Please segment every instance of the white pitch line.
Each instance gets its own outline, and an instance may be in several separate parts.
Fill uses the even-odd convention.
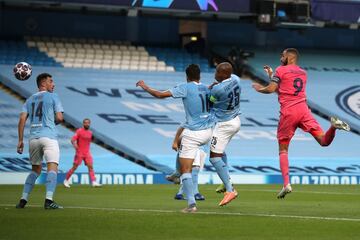
[[[193,214],[210,215],[216,215],[237,216],[260,217],[285,218],[301,219],[310,220],[320,220],[337,221],[341,221],[360,222],[360,218],[353,218],[331,217],[305,216],[297,215],[279,215],[275,214],[257,213],[247,213],[233,212],[229,213],[225,212],[214,212],[200,211]],[[180,213],[180,211],[170,210],[148,209],[137,209],[115,208],[108,208],[92,207],[70,206],[66,206],[63,208],[68,209],[93,210],[104,211],[108,211],[131,212],[140,212],[163,213]],[[0,204],[0,207],[14,207],[14,204]],[[27,207],[42,208],[42,206],[38,205],[27,205]]]
[[[360,193],[348,193],[334,192],[330,192],[312,191],[300,191],[302,190],[297,191],[296,189],[292,191],[295,193],[299,193],[314,194],[318,194],[335,195],[360,195]],[[275,190],[265,189],[242,189],[241,186],[236,190],[239,192],[243,191],[256,192],[272,192],[277,194],[279,192]]]

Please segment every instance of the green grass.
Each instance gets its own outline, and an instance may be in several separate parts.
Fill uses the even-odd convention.
[[[201,191],[206,197],[206,201],[198,202],[199,212],[194,214],[184,214],[179,211],[186,206],[186,202],[172,200],[178,186],[172,185],[140,185],[106,186],[96,189],[85,186],[73,186],[69,189],[58,186],[55,198],[57,202],[66,208],[62,210],[43,210],[44,186],[36,186],[32,194],[28,207],[24,209],[14,209],[21,194],[22,186],[1,185],[0,190],[0,239],[145,239],[179,239],[183,240],[192,239],[220,240],[245,239],[360,239],[360,186],[310,186],[293,186],[294,192],[287,196],[285,200],[278,200],[275,196],[280,187],[272,185],[240,185],[236,186],[240,196],[224,208],[216,206],[223,196],[215,193],[216,185],[208,185],[200,186]]]

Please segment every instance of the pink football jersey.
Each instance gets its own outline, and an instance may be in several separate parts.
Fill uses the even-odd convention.
[[[307,74],[305,70],[296,65],[287,65],[285,66],[279,66],[276,70],[274,75],[271,80],[278,83],[278,99],[282,109],[283,108],[290,107],[301,102],[306,102],[306,95],[305,91],[307,79]]]
[[[86,154],[88,154],[90,150],[90,144],[92,140],[92,133],[90,130],[86,130],[83,128],[79,128],[76,132],[74,136],[72,138],[73,141],[77,141],[78,149],[77,148],[77,153]]]

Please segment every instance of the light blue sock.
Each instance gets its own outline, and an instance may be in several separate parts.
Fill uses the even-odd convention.
[[[210,158],[210,161],[215,168],[220,178],[224,184],[227,192],[232,192],[233,190],[232,184],[231,184],[230,180],[229,171],[227,166],[222,160],[220,157],[216,157],[214,158]]]
[[[226,153],[224,151],[222,158],[221,157],[222,161],[227,165],[228,168],[228,161]]]
[[[183,190],[183,186],[181,183],[177,194],[183,194],[184,193]]]
[[[47,173],[46,184],[46,199],[53,200],[53,195],[55,191],[57,183],[57,173],[54,171],[50,171]]]
[[[200,169],[200,167],[196,166],[197,167],[193,167],[192,170],[192,176],[193,186],[193,190],[194,194],[195,194],[199,193],[198,184],[198,176]]]
[[[192,177],[191,173],[183,173],[180,178],[182,183],[184,192],[187,197],[188,202],[188,206],[191,206],[196,204],[195,197],[194,199],[193,184]]]
[[[27,177],[25,182],[21,199],[28,201],[28,197],[32,190],[35,184],[37,177],[38,179],[38,174],[36,172],[32,171]]]

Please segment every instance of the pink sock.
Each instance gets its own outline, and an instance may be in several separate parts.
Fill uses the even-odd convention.
[[[67,173],[66,176],[66,180],[70,180],[69,179],[74,172],[75,171],[71,168]]]
[[[284,185],[285,187],[288,183],[289,185],[289,170],[288,153],[284,151],[282,153],[281,151],[279,155],[280,163],[280,167],[282,174]]]
[[[89,174],[91,182],[95,182],[96,178],[95,179],[95,174],[93,169],[91,169],[90,171],[89,169]]]
[[[326,146],[330,145],[333,140],[335,136],[336,128],[335,129],[332,125],[327,131],[322,139],[321,144],[322,146]]]

